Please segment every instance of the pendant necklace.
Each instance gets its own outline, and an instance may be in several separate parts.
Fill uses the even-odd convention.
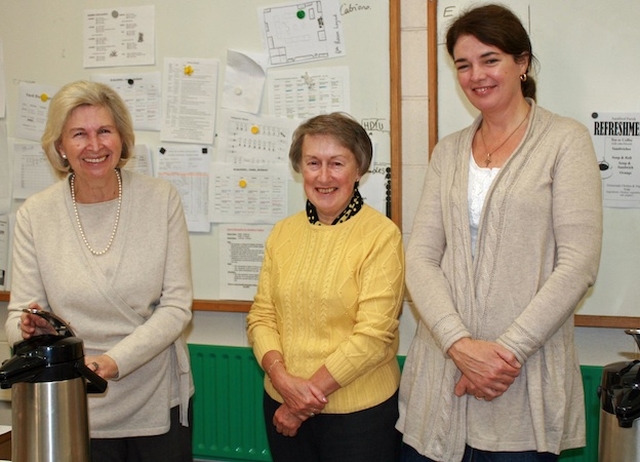
[[[522,120],[518,125],[499,146],[494,149],[486,154],[485,167],[489,167],[492,161],[491,156],[496,152],[503,146],[504,146],[509,139],[515,134],[525,121],[528,117],[529,113],[529,109],[525,116]],[[487,145],[485,141],[482,128],[480,130],[481,138],[485,149],[487,149]]]
[[[72,174],[70,178],[70,184],[71,194],[75,217],[77,225],[83,241],[86,246],[93,255],[98,256],[104,255],[110,248],[114,240],[119,221],[122,201],[122,180],[120,171],[116,169],[116,174],[118,182],[118,202],[115,221],[111,235],[107,245],[102,251],[96,251],[89,243],[82,226],[77,206],[75,194],[75,174]]]

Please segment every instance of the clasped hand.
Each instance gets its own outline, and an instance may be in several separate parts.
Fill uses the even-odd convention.
[[[279,370],[277,374],[273,374],[271,379],[274,386],[285,402],[277,410],[273,418],[273,423],[276,427],[277,431],[285,436],[295,436],[299,428],[303,422],[321,412],[324,408],[328,401],[323,392],[309,380],[304,379],[292,375],[283,370]]]
[[[463,375],[457,383],[454,391],[457,397],[466,394],[472,395],[479,399],[490,401],[502,395],[520,374],[521,366],[513,353],[497,343],[466,338],[458,341],[449,349],[449,354]]]

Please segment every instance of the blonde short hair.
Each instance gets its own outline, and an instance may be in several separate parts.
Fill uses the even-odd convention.
[[[122,150],[118,167],[123,167],[134,153],[135,139],[132,120],[128,108],[117,92],[107,85],[101,83],[82,80],[70,83],[62,87],[54,96],[49,105],[46,125],[41,140],[42,147],[57,176],[63,178],[72,171],[69,162],[61,157],[59,150],[63,129],[72,111],[78,107],[85,105],[103,107],[110,112],[122,141]]]

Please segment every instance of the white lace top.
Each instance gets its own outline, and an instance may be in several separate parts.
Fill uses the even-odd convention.
[[[471,152],[469,166],[469,179],[468,190],[469,216],[471,239],[472,254],[475,255],[475,248],[478,232],[481,214],[486,195],[494,179],[499,172],[501,168],[481,168],[476,162]]]

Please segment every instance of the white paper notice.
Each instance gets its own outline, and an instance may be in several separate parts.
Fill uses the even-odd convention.
[[[192,143],[213,145],[215,127],[215,123],[219,61],[215,59],[187,59],[165,58],[164,63],[164,77],[162,98],[163,116],[160,137],[163,141]]]
[[[266,117],[221,109],[218,134],[218,161],[239,164],[262,164],[287,163],[292,134],[300,122],[292,119],[273,117]]]
[[[601,176],[603,183],[603,203],[605,207],[640,208],[640,113],[603,113],[593,112],[591,122],[591,133],[599,164]]]
[[[0,168],[0,214],[8,213],[11,209],[12,198],[11,187],[11,168]],[[0,165],[11,166],[12,162],[9,155],[8,142],[5,120],[0,120]]]
[[[6,290],[6,277],[8,274],[8,263],[9,241],[9,220],[7,215],[0,215],[0,290]]]
[[[223,93],[221,107],[246,112],[255,113],[259,113],[266,76],[265,71],[258,58],[250,56],[248,53],[243,53],[232,50],[228,50]]]
[[[268,77],[269,113],[279,117],[286,117],[304,120],[319,114],[324,114],[339,111],[350,112],[350,93],[349,70],[347,66],[340,66],[326,68],[270,71]]]
[[[161,97],[161,72],[150,72],[148,73],[114,74],[95,74],[91,77],[93,81],[104,83],[112,87],[122,98],[126,104],[132,117],[134,128],[136,130],[155,131],[160,131]]]
[[[53,170],[40,145],[21,143],[13,143],[13,195],[15,199],[25,199],[31,195],[43,190],[54,183],[58,180]]]
[[[390,179],[391,175],[389,166],[377,166],[370,169],[363,177],[359,185],[359,191],[365,203],[382,213],[390,217],[391,211]]]
[[[219,232],[220,271],[219,288],[220,298],[224,300],[253,300],[256,291],[264,253],[264,244],[272,228],[270,225],[245,225],[232,224],[228,225],[220,225]]]
[[[3,43],[0,38],[0,118],[4,118],[6,113],[6,91],[5,70],[3,48]]]
[[[287,216],[287,203],[288,183],[291,177],[287,164],[271,165],[242,166],[233,164],[213,163],[211,167],[211,174],[212,184],[209,201],[211,221],[215,223],[273,223]]]
[[[147,65],[155,64],[154,6],[148,6],[109,8],[84,11],[83,34],[84,32],[83,63],[85,68]]]
[[[165,145],[158,149],[158,177],[170,181],[176,188],[181,196],[189,232],[208,232],[210,228],[208,213],[210,154],[210,149],[206,147],[190,145]]]
[[[135,154],[128,161],[125,166],[126,169],[150,176],[153,176],[153,166],[151,149],[146,145],[137,145],[135,147]]]
[[[18,115],[15,129],[16,137],[36,141],[40,141],[42,135],[46,124],[49,102],[58,90],[58,87],[20,82],[19,87],[19,100]]]
[[[344,56],[346,52],[343,39],[342,23],[338,0],[316,0],[262,8],[258,9],[264,45],[269,57],[269,62],[272,66],[296,64]]]

